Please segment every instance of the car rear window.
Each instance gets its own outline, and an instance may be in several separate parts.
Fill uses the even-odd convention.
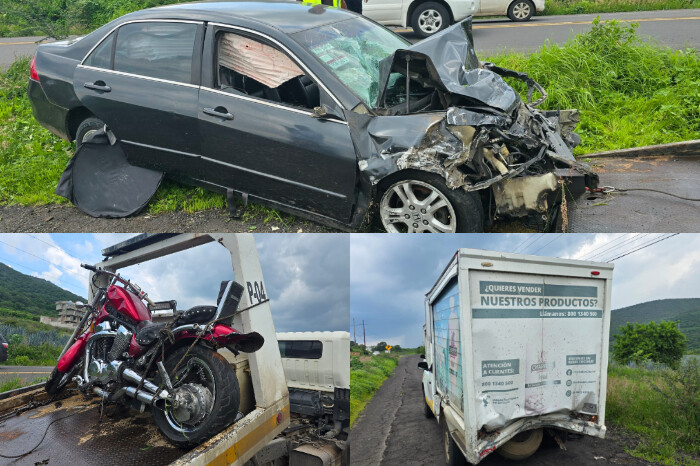
[[[128,24],[118,29],[114,59],[114,70],[144,76],[186,83],[191,83],[193,54],[196,34],[198,25],[186,23],[149,22]]]
[[[321,358],[323,350],[323,345],[321,341],[311,340],[294,340],[290,341],[286,340],[279,340],[279,345],[281,356],[285,358],[319,359]]]

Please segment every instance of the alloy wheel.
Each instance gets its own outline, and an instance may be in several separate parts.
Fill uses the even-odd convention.
[[[514,5],[513,10],[513,16],[518,19],[522,20],[527,18],[530,14],[531,9],[530,5],[526,2],[519,2]]]
[[[440,30],[443,23],[442,15],[437,11],[433,9],[428,9],[421,13],[418,19],[418,23],[419,27],[424,33],[428,34],[432,34]]]
[[[383,194],[380,204],[380,216],[384,227],[388,232],[395,233],[403,232],[412,233],[456,233],[457,223],[454,208],[448,199],[435,187],[425,182],[414,180],[404,180],[393,185]]]

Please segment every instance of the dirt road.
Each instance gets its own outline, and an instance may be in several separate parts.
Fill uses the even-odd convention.
[[[438,465],[445,463],[440,429],[436,421],[423,416],[423,399],[421,381],[421,372],[416,365],[421,359],[416,355],[402,357],[392,376],[385,381],[353,426],[350,438],[352,445],[351,465]],[[616,464],[635,465],[650,464],[624,453],[624,445],[631,445],[635,441],[608,425],[608,439],[597,439],[586,437],[566,441],[567,451],[562,451],[547,435],[537,453],[528,459],[517,463],[506,460],[497,454],[489,455],[480,465],[528,465],[559,466]]]

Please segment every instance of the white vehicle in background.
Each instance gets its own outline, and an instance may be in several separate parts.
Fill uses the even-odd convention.
[[[396,0],[364,0],[361,14],[385,26],[411,27],[419,37],[424,38],[434,34],[454,23],[461,21],[471,15],[477,17],[507,15],[512,21],[527,21],[537,12],[544,11],[545,0]]]
[[[565,431],[604,438],[612,271],[612,264],[551,258],[467,249],[460,249],[426,296],[424,336],[425,360],[417,364],[423,371],[424,409],[427,417],[435,416],[442,428],[447,465],[475,464],[494,451],[514,460],[527,458],[539,448],[545,430],[559,442],[566,440]]]
[[[350,333],[341,331],[327,332],[288,332],[276,333],[288,388],[291,412],[316,419],[321,430],[328,437],[345,437],[347,433],[342,430],[349,428],[350,402]]]

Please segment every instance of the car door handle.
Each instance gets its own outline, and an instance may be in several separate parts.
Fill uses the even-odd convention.
[[[104,92],[109,92],[111,91],[111,87],[107,85],[102,81],[97,81],[93,83],[88,82],[84,84],[84,87],[88,89]]]
[[[234,120],[234,115],[228,112],[226,108],[222,107],[210,108],[203,108],[203,113],[212,116],[221,118],[225,120]]]

